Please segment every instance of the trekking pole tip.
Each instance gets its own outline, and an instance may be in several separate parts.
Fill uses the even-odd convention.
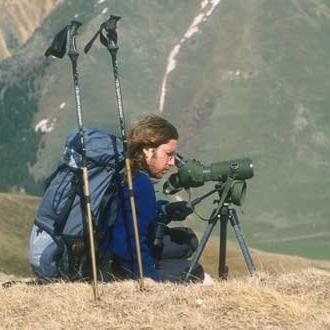
[[[145,291],[144,281],[143,278],[140,278],[139,281],[139,291],[141,292]]]

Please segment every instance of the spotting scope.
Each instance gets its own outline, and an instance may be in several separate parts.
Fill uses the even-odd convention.
[[[163,186],[163,192],[166,194],[174,194],[183,189],[187,189],[193,187],[201,187],[205,182],[214,181],[225,182],[229,177],[235,183],[232,188],[234,189],[245,190],[246,185],[244,181],[254,176],[254,169],[252,160],[248,158],[244,158],[240,159],[219,162],[213,163],[209,166],[205,166],[199,161],[194,159],[190,160],[185,160],[183,165],[179,167],[178,171],[170,176]]]

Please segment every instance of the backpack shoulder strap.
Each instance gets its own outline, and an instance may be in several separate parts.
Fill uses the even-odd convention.
[[[62,171],[66,166],[67,168],[67,165],[63,163],[61,164],[57,167],[55,171],[54,171],[45,179],[44,184],[44,192],[45,192],[51,183],[54,178],[55,178],[58,173]]]

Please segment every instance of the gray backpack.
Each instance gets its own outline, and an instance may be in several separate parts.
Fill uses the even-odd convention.
[[[29,260],[35,274],[40,278],[50,279],[55,278],[66,278],[72,280],[87,276],[89,255],[87,232],[84,210],[84,201],[81,165],[82,161],[80,140],[78,134],[78,130],[74,130],[66,139],[65,148],[60,164],[47,181],[46,189],[36,214],[30,238]],[[121,172],[123,168],[123,148],[121,139],[105,131],[85,128],[84,130],[86,147],[86,152],[94,230],[96,249],[105,229],[112,225],[115,219],[115,207],[109,211],[107,207],[115,194]]]

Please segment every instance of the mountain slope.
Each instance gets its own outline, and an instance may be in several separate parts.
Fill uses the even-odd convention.
[[[329,117],[329,79],[330,75],[327,36],[330,31],[330,24],[328,19],[329,9],[327,1],[223,1],[191,42],[186,44],[177,60],[177,64],[168,81],[168,95],[165,102],[164,112],[178,124],[183,137],[183,150],[185,155],[203,160],[205,164],[226,159],[249,156],[255,161],[255,178],[248,181],[247,205],[241,218],[250,240],[254,246],[271,250],[303,254],[312,257],[329,258],[330,245],[329,206],[327,199],[329,188],[330,134],[328,129]]]
[[[47,17],[60,1],[56,0],[24,0],[16,1],[0,0],[0,60],[11,56],[14,51],[28,40],[36,29],[39,28],[44,18]]]
[[[29,41],[12,59],[0,62],[0,120],[0,149],[5,158],[0,166],[0,190],[26,190],[37,195],[41,193],[41,182],[54,168],[62,149],[64,137],[76,124],[70,63],[67,57],[62,60],[44,59],[43,54],[57,31],[74,18],[83,22],[78,41],[82,102],[86,125],[106,128],[118,133],[118,119],[113,86],[111,62],[106,50],[98,41],[87,56],[82,53],[83,47],[110,12],[124,16],[118,25],[119,47],[118,59],[127,121],[129,125],[145,114],[159,109],[164,76],[168,67],[170,56],[177,45],[181,46],[175,57],[175,66],[168,76],[162,114],[178,125],[180,132],[180,150],[186,158],[197,158],[206,163],[250,155],[255,164],[255,178],[248,181],[248,193],[244,214],[240,214],[240,219],[249,243],[253,247],[323,259],[330,259],[330,229],[329,224],[330,206],[327,202],[329,190],[329,92],[330,60],[328,54],[329,17],[330,7],[326,0],[279,1],[263,0],[164,2],[146,1],[90,1],[65,1],[55,8]],[[211,203],[201,207],[204,214],[210,213]],[[216,4],[210,16],[200,16],[205,13]],[[201,191],[211,188],[209,183]],[[46,123],[43,129],[36,125]]]

